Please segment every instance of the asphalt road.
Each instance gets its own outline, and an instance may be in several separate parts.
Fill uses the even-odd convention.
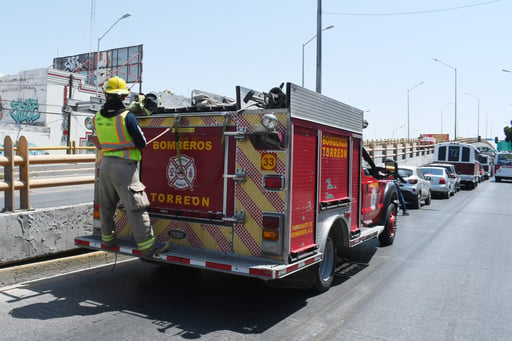
[[[512,271],[509,264],[512,257],[512,218],[510,195],[512,184],[486,181],[472,191],[461,191],[450,199],[434,199],[431,205],[410,211],[411,216],[401,217],[394,245],[382,248],[375,240],[351,250],[339,268],[332,289],[319,295],[299,290],[273,289],[257,280],[198,270],[149,264],[134,260],[72,273],[6,287],[0,289],[0,328],[2,340],[82,340],[86,339],[147,340],[191,339],[220,340],[510,340],[512,333]]]
[[[31,209],[41,209],[61,206],[66,205],[71,205],[87,203],[92,203],[94,196],[94,184],[85,184],[81,185],[65,186],[33,189],[30,190],[29,197]],[[20,209],[19,191],[15,191],[15,208]],[[5,194],[4,192],[0,192],[0,207],[4,209],[4,202]]]

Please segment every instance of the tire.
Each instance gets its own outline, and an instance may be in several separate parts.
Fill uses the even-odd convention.
[[[421,207],[421,193],[418,193],[417,197],[413,204],[413,208],[418,209]]]
[[[449,199],[451,197],[450,192],[451,191],[449,191],[445,193],[444,196],[445,199]]]
[[[378,238],[382,246],[392,245],[394,241],[395,235],[395,227],[397,223],[397,207],[393,204],[389,204],[386,214],[386,218],[384,230],[379,234]]]
[[[501,182],[501,178],[497,177],[495,177],[495,182]]]
[[[428,194],[427,198],[425,200],[425,205],[430,205],[431,203],[431,191],[429,191]]]
[[[315,291],[320,293],[328,290],[332,284],[334,277],[334,273],[336,266],[336,247],[334,237],[332,233],[330,233],[326,241],[324,249],[323,258],[321,262],[314,266],[313,276],[315,276],[313,288]]]

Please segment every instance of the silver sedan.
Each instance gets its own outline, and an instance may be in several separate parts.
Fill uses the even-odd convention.
[[[426,177],[430,178],[432,194],[437,194],[444,198],[448,199],[455,194],[455,183],[451,180],[447,170],[442,167],[420,167]]]

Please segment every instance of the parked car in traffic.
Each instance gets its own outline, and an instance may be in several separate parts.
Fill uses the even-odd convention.
[[[413,166],[399,166],[398,173],[405,181],[406,183],[400,182],[400,189],[407,204],[414,208],[421,208],[421,202],[424,201],[426,206],[431,204],[431,185],[429,180],[425,179],[423,172],[419,167]]]
[[[495,170],[494,174],[496,182],[500,182],[503,179],[512,180],[512,153],[506,152],[499,152],[496,157],[495,164]]]
[[[461,181],[460,176],[457,172],[454,165],[453,164],[443,163],[433,163],[428,165],[428,166],[433,167],[442,167],[448,170],[448,173],[451,179],[454,181],[455,191],[456,192],[460,191],[461,187]]]
[[[431,189],[432,195],[438,195],[444,198],[448,199],[455,194],[455,187],[454,182],[450,178],[446,169],[442,167],[421,167],[425,177],[430,177]]]

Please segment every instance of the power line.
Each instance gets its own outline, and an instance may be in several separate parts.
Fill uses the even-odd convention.
[[[402,12],[378,13],[357,13],[335,12],[322,12],[325,14],[345,16],[392,16],[409,15],[426,14],[451,11],[464,9],[472,7],[487,5],[493,3],[503,1],[501,0],[493,0],[489,1],[483,2],[467,5],[448,8],[427,10],[416,11]]]

